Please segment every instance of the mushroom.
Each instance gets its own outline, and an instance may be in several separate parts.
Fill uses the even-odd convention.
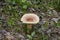
[[[6,38],[9,40],[11,40],[12,37],[10,33],[8,31],[6,34]]]
[[[22,22],[26,24],[27,24],[27,33],[29,33],[32,27],[32,24],[37,24],[39,22],[39,18],[36,14],[30,13],[26,14],[24,14],[21,19]]]

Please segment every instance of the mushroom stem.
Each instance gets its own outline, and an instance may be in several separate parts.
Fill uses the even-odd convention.
[[[27,33],[30,34],[31,33],[32,25],[33,24],[27,24]]]

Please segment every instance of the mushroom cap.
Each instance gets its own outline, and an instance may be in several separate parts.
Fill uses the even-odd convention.
[[[39,21],[39,17],[37,15],[32,13],[33,14],[30,13],[28,14],[24,14],[21,19],[22,22],[28,24],[37,24]]]

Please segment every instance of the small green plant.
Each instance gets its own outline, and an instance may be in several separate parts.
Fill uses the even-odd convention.
[[[36,32],[32,32],[31,35],[27,35],[27,37],[30,39],[28,40],[33,40],[35,33]]]

